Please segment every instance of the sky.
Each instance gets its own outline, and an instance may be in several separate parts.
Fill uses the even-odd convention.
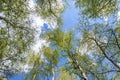
[[[61,27],[64,32],[66,32],[70,29],[74,29],[74,28],[78,23],[78,19],[79,17],[78,12],[79,10],[75,8],[74,3],[72,0],[67,1],[70,3],[65,3],[65,4],[67,7],[65,11],[63,12],[62,16],[63,22],[63,26]],[[33,17],[34,21],[34,24],[32,25],[37,26],[35,27],[39,29],[39,30],[43,27],[44,27],[44,31],[47,27],[47,23],[39,17],[36,15],[32,15],[32,14],[29,16]],[[46,43],[47,42],[43,40],[39,40],[39,38],[38,38],[40,34],[37,34],[36,43],[33,48],[36,52],[37,53],[38,52],[40,47]],[[23,73],[19,73],[12,76],[9,80],[24,80],[25,75],[24,71]],[[96,22],[100,22],[103,23],[104,21],[105,20],[106,21],[109,19],[106,18],[104,18],[104,20],[100,20],[98,19]],[[118,19],[120,19],[120,12],[118,12]],[[30,4],[32,8],[34,5],[31,1]],[[93,24],[95,23],[95,21],[94,20],[90,22]],[[64,63],[64,60],[60,60],[61,63]],[[111,20],[110,18],[109,21],[110,20]]]
[[[69,3],[66,3],[67,8],[64,12],[62,17],[63,19],[63,24],[64,22],[63,26],[63,30],[66,31],[69,29],[71,29],[75,26],[76,26],[78,22],[78,17],[79,19],[78,15],[78,11],[79,11],[76,7],[75,9],[74,1],[70,0]]]
[[[65,4],[67,7],[65,11],[64,11],[62,15],[63,23],[64,23],[62,27],[62,30],[66,32],[70,29],[74,29],[72,28],[77,24],[78,18],[78,10],[75,8],[74,3],[72,0],[70,0],[69,3]],[[35,19],[33,26],[35,24],[37,28],[38,26],[38,29],[41,29],[41,26],[45,26],[46,28],[46,24],[43,23],[45,23],[40,17],[34,16],[34,21]],[[14,75],[8,80],[23,80],[25,76],[25,73],[19,73]],[[38,51],[40,46],[44,44],[45,42],[46,41],[42,41],[38,39],[37,38],[36,44],[34,45],[34,49],[37,53]],[[31,2],[30,3],[30,4],[32,8],[34,4]],[[63,61],[65,60],[61,60],[61,63],[65,62]],[[33,15],[30,16],[33,17]],[[40,35],[39,33],[38,36]]]
[[[70,29],[74,29],[74,28],[78,23],[78,19],[79,17],[78,12],[79,10],[75,8],[74,4],[75,3],[71,0],[67,2],[69,2],[70,3],[65,3],[66,7],[67,7],[65,11],[63,12],[62,16],[63,22],[63,26],[61,27],[64,32],[66,32]],[[39,31],[43,26],[44,31],[47,27],[47,23],[39,17],[36,15],[31,14],[30,17],[32,17],[34,21],[35,22],[31,25],[33,25],[37,28],[38,28]],[[40,34],[39,32],[36,37],[38,37],[36,39],[36,43],[33,48],[36,52],[37,53],[38,52],[40,47],[46,43],[47,42],[43,40],[39,40],[39,38],[38,38]],[[25,76],[25,73],[19,73],[14,75],[8,80],[23,80]],[[104,18],[104,20],[100,20],[98,19],[95,21],[98,22],[103,23],[108,20],[113,20],[112,16],[111,18],[107,19],[109,18]],[[34,7],[34,5],[31,1],[30,3],[31,7]],[[120,19],[120,12],[118,12],[118,19]],[[94,24],[95,22],[94,20],[91,20],[91,24]],[[59,61],[62,63],[64,63],[64,60]]]

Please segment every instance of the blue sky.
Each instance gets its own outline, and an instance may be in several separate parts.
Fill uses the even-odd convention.
[[[72,28],[77,24],[78,18],[78,10],[75,8],[74,3],[72,0],[70,0],[68,4],[67,5],[66,3],[67,7],[66,9],[62,15],[63,23],[64,23],[62,27],[62,30],[66,32],[70,29],[74,29]],[[24,80],[25,74],[26,73],[18,73],[20,74],[16,74],[9,79],[10,80]],[[63,61],[64,60],[61,60],[61,64]],[[45,26],[46,28],[46,24],[44,24]]]
[[[66,2],[66,6],[67,8],[64,12],[62,17],[64,25],[63,26],[63,30],[66,31],[69,29],[72,29],[78,22],[78,17],[79,19],[78,14],[78,12],[79,10],[75,8],[74,3],[74,1],[70,0],[68,4]]]
[[[21,74],[16,74],[11,78],[8,80],[24,80],[25,74],[26,73],[19,73]]]
[[[62,15],[63,23],[64,23],[62,27],[61,27],[64,32],[66,32],[70,30],[70,29],[74,29],[75,27],[78,23],[78,19],[80,18],[78,14],[79,10],[75,8],[74,3],[72,0],[69,0],[68,3],[65,3],[66,7],[67,7],[63,14]],[[15,74],[14,76],[9,79],[10,80],[24,80],[25,74],[26,73],[18,73],[20,74]],[[97,19],[94,19],[96,20],[90,19],[89,18],[89,23],[90,21],[91,25],[97,22],[101,23],[105,23],[105,19],[106,18],[101,19],[101,18]],[[115,19],[113,15],[112,17],[110,17],[107,19],[106,20],[108,20],[109,23],[113,23],[111,22],[115,20],[112,19]],[[44,27],[41,29],[46,30],[48,28],[47,24],[43,24]],[[60,64],[61,66],[63,62],[64,64],[65,60],[63,59],[60,60]],[[80,36],[80,34],[78,34],[76,35]]]

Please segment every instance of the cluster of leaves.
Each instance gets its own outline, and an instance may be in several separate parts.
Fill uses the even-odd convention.
[[[94,58],[95,61],[97,66],[96,70],[92,71],[90,69],[90,72],[94,73],[96,78],[96,79],[100,80],[99,79],[111,80],[115,79],[119,79],[120,74],[119,74],[120,69],[119,62],[120,58],[118,58],[119,56],[119,49],[120,51],[119,46],[119,21],[115,18],[114,20],[109,18],[113,17],[117,17],[115,13],[114,13],[110,16],[108,16],[108,20],[107,23],[94,21],[94,24],[89,24],[85,25],[83,22],[83,25],[81,21],[79,26],[83,27],[79,29],[81,29],[82,37],[80,41],[81,45],[82,45],[80,49],[81,50],[85,51],[84,54],[89,54],[90,57]],[[90,23],[89,18],[86,18],[86,22]],[[101,18],[94,18],[94,20],[100,19],[101,20],[103,19]],[[115,75],[111,76],[109,75],[113,74]],[[86,17],[85,15],[84,17]],[[108,77],[109,76],[111,77]]]
[[[3,75],[5,71],[11,71],[18,72],[19,69],[19,71],[21,70],[17,67],[18,63],[20,64],[26,61],[23,60],[26,60],[25,57],[27,54],[25,53],[29,50],[30,50],[31,45],[34,43],[34,39],[36,31],[34,27],[32,26],[31,25],[32,21],[33,20],[29,19],[29,13],[30,15],[32,10],[33,12],[33,10],[29,5],[30,0],[0,0],[0,63],[0,75],[1,75],[5,76]],[[53,17],[57,19],[53,20],[60,20],[57,18],[60,18],[60,14],[63,10],[63,6],[62,9],[60,6],[56,7],[55,6],[59,5],[58,1],[54,0],[48,0],[50,1],[42,0],[38,0],[36,1],[38,2],[34,3],[37,8],[34,9],[41,15],[39,16],[43,17],[45,19],[47,17],[49,19]],[[53,4],[54,2],[54,6]],[[40,10],[40,13],[39,12]],[[3,76],[0,76],[1,77]]]
[[[78,6],[82,11],[83,13],[90,17],[94,17],[107,16],[113,13],[118,9],[117,4],[118,0],[98,0],[100,1],[94,0],[76,0],[76,4],[75,2],[77,8]]]
[[[92,26],[86,23],[88,22],[80,22],[81,34],[82,32],[80,40],[74,36],[73,32],[71,31],[65,33],[60,30],[60,28],[56,28],[55,30],[50,30],[45,33],[45,40],[51,45],[47,46],[43,46],[41,50],[38,54],[31,53],[28,60],[25,62],[29,62],[28,64],[33,67],[28,74],[28,76],[24,79],[28,80],[33,79],[31,80],[36,80],[40,78],[45,80],[51,77],[54,80],[55,73],[59,73],[58,77],[56,78],[59,80],[60,78],[64,80],[70,79],[74,80],[81,79],[87,80],[91,79],[98,80],[119,79],[120,75],[120,65],[119,67],[120,61],[120,54],[119,56],[120,48],[120,34],[119,21],[118,23],[117,21],[115,25],[101,23],[101,24],[97,23],[92,25]],[[0,0],[0,24],[1,22],[0,29],[0,77],[1,79],[1,74],[5,73],[6,71],[10,71],[12,70],[16,72],[18,67],[15,67],[24,60],[26,53],[25,52],[30,49],[30,45],[34,42],[34,28],[31,27],[31,23],[28,17],[29,13],[29,6],[28,4],[29,0]],[[79,7],[82,12],[83,13],[87,16],[88,16],[86,19],[89,21],[88,17],[96,18],[97,17],[98,18],[102,16],[107,16],[111,14],[116,14],[114,13],[118,8],[118,0],[98,0],[100,1],[94,0],[75,0],[76,7]],[[60,24],[61,18],[60,14],[64,11],[64,6],[59,4],[59,0],[37,0],[36,11],[37,12],[44,18],[42,19],[50,19],[48,20],[54,19],[54,21],[58,21]],[[60,66],[60,69],[59,66],[61,58],[65,60],[64,66]],[[82,18],[81,17],[81,21],[85,21],[85,18]],[[113,76],[109,77],[110,74],[114,74]],[[80,45],[76,45],[76,43],[78,44]]]
[[[46,60],[52,62],[49,65],[49,69],[51,64],[59,66],[60,60],[58,57],[59,55],[61,59],[67,59],[65,64],[64,65],[66,66],[61,66],[62,68],[62,70],[57,69],[54,67],[52,68],[56,69],[55,72],[59,72],[59,75],[57,79],[61,76],[65,77],[63,76],[65,75],[61,75],[61,71],[67,75],[69,77],[76,77],[76,79],[86,79],[84,80],[93,79],[98,80],[119,79],[119,74],[120,70],[119,63],[120,60],[119,55],[119,49],[120,51],[119,44],[119,26],[114,29],[109,27],[107,24],[107,26],[99,24],[95,24],[93,29],[90,30],[90,29],[86,31],[84,28],[83,33],[81,40],[80,41],[76,39],[71,31],[67,33],[62,32],[59,28],[56,29],[52,31],[48,31],[46,34],[46,38],[45,38],[48,42],[52,43],[52,47],[51,45],[48,47],[43,47],[43,52],[45,59]],[[107,77],[112,74],[113,74],[113,72],[115,76]],[[75,43],[80,44],[79,46],[76,46]],[[56,64],[54,61],[56,62],[56,59],[58,59]],[[54,51],[51,51],[55,49],[55,53]],[[59,51],[57,54],[56,51]],[[55,57],[52,56],[54,55]],[[54,76],[53,74],[52,76]],[[102,27],[99,27],[100,26]]]
[[[0,0],[0,7],[1,5],[0,10],[0,74],[4,76],[4,74],[6,71],[14,73],[15,72],[20,71],[20,67],[16,67],[18,66],[18,63],[24,62],[25,54],[24,56],[25,51],[26,51],[31,47],[29,46],[33,43],[34,39],[34,31],[33,33],[34,28],[32,28],[30,22],[31,24],[31,22],[28,17],[29,12],[28,7],[28,1],[26,0]],[[0,77],[2,77],[1,75]]]
[[[64,11],[64,6],[62,2],[62,0],[36,0],[36,1],[38,5],[36,7],[36,12],[41,15],[42,18],[48,20],[50,22],[51,22],[54,21],[52,22],[57,21],[57,25],[62,25],[61,13]]]
[[[81,32],[80,31],[82,37],[80,39],[76,39],[71,31],[67,33],[62,32],[59,28],[55,29],[56,30],[46,32],[46,36],[45,38],[52,46],[51,45],[48,47],[43,47],[43,53],[45,58],[44,59],[51,62],[53,65],[55,64],[59,66],[60,60],[61,59],[65,59],[66,60],[64,66],[61,66],[63,70],[53,67],[52,68],[55,69],[54,71],[59,73],[58,79],[61,77],[67,80],[68,78],[77,80],[78,79],[90,80],[88,79],[100,80],[119,79],[120,66],[119,65],[119,49],[120,51],[119,44],[119,27],[117,22],[115,25],[111,24],[99,23],[96,22],[95,24],[91,25],[89,23],[86,25],[87,22],[84,23],[80,22]],[[85,17],[88,16],[88,17],[86,18],[88,20],[90,19],[88,18],[89,17],[97,18],[95,17],[107,16],[110,14],[114,14],[114,11],[116,11],[118,7],[117,6],[117,0],[112,0],[114,1],[108,0],[102,0],[98,1],[94,0],[91,1],[87,0],[76,0],[76,6],[80,8],[83,12],[85,15],[86,13]],[[57,54],[52,50],[59,51]],[[57,57],[57,63],[55,63],[54,62],[55,59],[55,62]],[[113,76],[109,77],[111,74],[115,74]],[[53,54],[55,56],[52,61]],[[51,69],[50,73],[54,72],[52,70],[52,69]],[[63,76],[67,75],[67,79]],[[81,45],[78,45],[80,46],[75,45],[76,43]],[[59,59],[58,60],[58,56],[61,58]],[[51,76],[54,77],[53,73]],[[80,18],[84,20],[85,18]],[[49,69],[51,64],[49,65]],[[62,75],[61,73],[62,71]]]

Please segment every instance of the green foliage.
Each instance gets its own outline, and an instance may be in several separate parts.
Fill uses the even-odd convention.
[[[4,71],[12,72],[14,73],[19,72],[21,67],[19,66],[16,67],[16,65],[24,64],[23,63],[25,58],[25,54],[28,49],[30,49],[30,45],[33,44],[34,40],[34,33],[35,29],[31,27],[31,22],[28,17],[29,13],[28,6],[28,0],[0,0],[0,74],[4,75]]]
[[[62,48],[66,48],[73,43],[71,43],[73,35],[72,32],[65,33],[63,32],[58,28],[53,31],[55,32],[51,31],[47,32],[46,34],[48,37],[48,41],[52,42],[57,46],[58,46]]]
[[[53,22],[52,21],[54,22],[52,23],[57,22],[57,25],[62,25],[61,13],[64,11],[64,6],[62,2],[64,1],[60,0],[62,1],[58,0],[46,0],[48,1],[44,0],[36,0],[37,6],[36,7],[36,11],[40,16],[41,14],[41,17],[49,22]]]
[[[52,15],[56,17],[58,13],[62,12],[62,9],[61,9],[55,5],[59,3],[58,2],[57,0],[47,0],[49,1],[43,0],[37,0],[37,3],[39,7],[40,5],[39,9],[40,7],[40,12],[43,18],[44,17],[48,17]],[[58,6],[59,6],[59,5],[58,4]],[[56,6],[56,7],[55,8],[55,6]]]
[[[89,24],[89,20],[90,20],[91,17],[96,19],[96,17],[98,18],[102,16],[107,17],[111,14],[114,14],[116,10],[117,12],[118,6],[118,0],[98,0],[100,1],[94,0],[76,0],[76,7],[79,7],[83,14],[80,16],[82,16],[80,20],[81,21],[80,26],[81,36],[80,40],[78,39],[74,36],[72,31],[65,33],[58,28],[52,30],[45,33],[45,37],[44,39],[51,45],[42,47],[42,53],[44,57],[44,62],[40,65],[44,65],[40,70],[43,68],[43,72],[47,74],[43,76],[46,77],[50,74],[53,78],[54,76],[54,72],[58,71],[59,76],[57,78],[58,80],[60,79],[64,80],[71,79],[87,80],[91,79],[98,80],[106,80],[110,79],[109,75],[110,75],[115,72],[115,76],[111,76],[111,79],[115,79],[119,78],[119,72],[120,68],[118,62],[119,64],[120,59],[118,54],[120,49],[119,44],[120,40],[119,39],[119,24],[109,25],[109,23],[106,24],[102,23]],[[57,13],[54,10],[52,3],[54,4],[57,0],[50,0],[47,2],[44,0],[38,0],[38,6],[39,4],[41,10],[40,15],[43,15],[44,18],[53,16],[55,17]],[[59,66],[60,59],[65,59],[66,63],[62,64],[65,66],[60,66],[63,70],[56,69],[56,66]],[[44,3],[46,4],[48,5],[44,5]],[[42,7],[44,7],[43,9],[42,11]],[[84,22],[87,21],[88,21],[88,22]],[[109,27],[112,26],[114,27]]]
[[[43,53],[45,57],[48,62],[52,63],[52,65],[57,65],[58,64],[59,56],[58,52],[60,51],[56,50],[53,50],[49,47],[43,47]]]
[[[57,73],[59,74],[57,78],[55,79],[60,80],[78,80],[76,79],[83,80],[87,80],[91,79],[90,77],[95,80],[106,80],[110,79],[108,76],[114,73],[114,76],[112,76],[111,75],[111,80],[115,80],[120,78],[119,71],[120,73],[120,65],[119,67],[120,59],[120,54],[119,56],[120,48],[120,30],[119,23],[117,22],[113,25],[107,23],[107,25],[102,23],[96,23],[91,26],[90,24],[89,26],[89,18],[97,18],[102,16],[107,17],[111,14],[115,14],[115,11],[117,11],[119,5],[118,0],[75,0],[76,7],[79,7],[83,14],[80,16],[86,17],[87,15],[87,19],[81,17],[80,21],[83,21],[80,26],[81,30],[81,37],[80,39],[76,38],[73,32],[74,31],[65,32],[67,33],[64,32],[59,28],[50,31],[50,30],[45,33],[45,38],[44,38],[50,45],[42,47],[40,52],[36,54],[34,52],[30,51],[30,47],[34,42],[34,36],[35,30],[31,25],[31,21],[29,18],[29,14],[31,10],[28,5],[29,0],[0,0],[0,55],[0,74],[4,74],[2,73],[7,70],[10,71],[17,72],[20,68],[15,66],[23,63],[27,64],[32,68],[28,73],[26,78],[24,79],[29,80],[38,80],[40,75],[44,80],[46,80],[48,76],[54,78],[54,74]],[[65,7],[64,7],[63,3],[60,3],[59,0],[36,0],[35,10],[35,14],[39,14],[44,20],[48,20],[48,22],[53,22],[53,23],[57,22],[57,25],[61,26],[62,22],[61,13],[63,12]],[[65,59],[66,64],[65,62],[61,67],[59,64],[61,59]],[[27,53],[28,49],[30,52]],[[84,22],[87,20],[88,22]],[[60,68],[57,67],[60,66]]]
[[[95,24],[94,28],[90,30],[83,30],[83,34],[81,39],[79,43],[77,39],[74,36],[72,32],[65,33],[63,32],[58,28],[52,31],[48,31],[46,34],[46,38],[45,39],[49,42],[53,43],[55,45],[50,46],[46,48],[43,48],[44,51],[42,52],[46,53],[46,59],[51,60],[48,58],[52,56],[49,54],[53,54],[50,52],[56,53],[50,50],[52,49],[49,47],[55,46],[56,51],[57,50],[60,50],[59,55],[61,56],[61,58],[61,59],[64,57],[68,59],[67,62],[68,63],[66,63],[64,64],[66,65],[61,67],[65,69],[61,72],[65,73],[64,71],[66,71],[71,74],[73,74],[81,79],[87,78],[89,79],[88,75],[89,76],[90,74],[92,78],[96,80],[98,79],[101,80],[107,80],[110,78],[105,76],[112,74],[110,73],[115,72],[116,72],[117,75],[119,71],[119,68],[116,63],[117,63],[116,61],[120,62],[119,61],[119,56],[115,56],[119,50],[119,43],[118,39],[119,40],[118,36],[115,36],[120,32],[116,30],[119,27],[116,27],[115,31],[111,28],[105,26],[101,24]],[[79,48],[76,48],[75,43],[77,43],[81,45],[77,46]],[[63,80],[64,80],[64,75],[59,75],[62,76],[63,76]],[[104,61],[106,57],[107,61]],[[108,55],[111,56],[113,57],[108,57]],[[60,55],[64,55],[66,56],[62,56]],[[72,76],[67,75],[70,77]],[[54,58],[53,62],[55,60]],[[59,78],[60,77],[56,78],[59,79]],[[116,42],[117,40],[118,42]],[[100,26],[102,27],[99,27]]]
[[[83,13],[90,17],[106,16],[107,16],[113,13],[117,10],[117,7],[118,3],[117,5],[118,0],[98,0],[100,1],[96,0],[76,0],[76,7],[82,8],[80,9],[84,12]]]
[[[93,59],[89,61],[95,61],[95,67],[92,67],[95,69],[89,68],[92,69],[87,71],[90,72],[95,79],[105,80],[109,80],[109,79],[114,77],[115,76],[107,77],[110,75],[114,73],[116,74],[114,75],[119,75],[119,69],[120,71],[119,64],[118,65],[120,58],[118,58],[119,56],[119,49],[120,51],[119,44],[119,22],[117,22],[116,18],[115,20],[109,19],[109,16],[108,19],[107,23],[101,23],[94,20],[98,20],[97,19],[93,20],[94,22],[94,24],[91,24],[93,23],[88,20],[92,20],[88,18],[86,19],[90,22],[87,22],[90,24],[85,25],[81,21],[80,26],[82,25],[81,31],[82,35],[82,38],[80,40],[81,45],[80,50],[82,50],[82,53],[84,53],[88,55],[88,56],[93,58]],[[117,14],[111,13],[114,14],[110,17],[116,17],[118,16],[114,16]],[[102,20],[101,18],[100,20]],[[88,67],[87,69],[89,69]],[[114,23],[116,24],[113,24]]]
[[[66,71],[61,71],[60,70],[59,75],[56,80],[69,80],[67,79],[72,80],[77,80],[77,77],[74,75],[73,75]]]
[[[111,80],[119,80],[120,78],[120,74],[115,75],[113,78],[109,79]]]

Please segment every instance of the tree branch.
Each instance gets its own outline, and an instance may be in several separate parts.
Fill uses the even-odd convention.
[[[112,72],[120,72],[120,70],[107,70],[109,71],[105,71],[97,73],[95,74],[104,74]]]
[[[82,68],[78,62],[75,58],[73,54],[69,52],[71,51],[68,50],[68,54],[69,56],[75,64],[80,72],[81,72],[82,76],[80,77],[84,79],[82,80],[88,80],[88,79],[85,73],[84,73]]]
[[[120,66],[116,63],[109,57],[107,55],[103,49],[98,43],[96,39],[92,39],[94,40],[96,44],[102,52],[102,53],[112,64],[120,70]]]
[[[0,20],[1,20],[8,24],[14,28],[18,28],[23,29],[27,31],[27,29],[28,29],[30,28],[24,27],[22,26],[17,24],[17,23],[12,22],[6,18],[1,16],[0,15]]]
[[[58,17],[52,10],[52,6],[50,0],[48,0],[49,4],[49,8],[50,6],[49,10],[57,19]]]
[[[117,46],[120,50],[120,46],[116,35],[114,31],[112,29],[112,35],[113,33],[116,43]]]

